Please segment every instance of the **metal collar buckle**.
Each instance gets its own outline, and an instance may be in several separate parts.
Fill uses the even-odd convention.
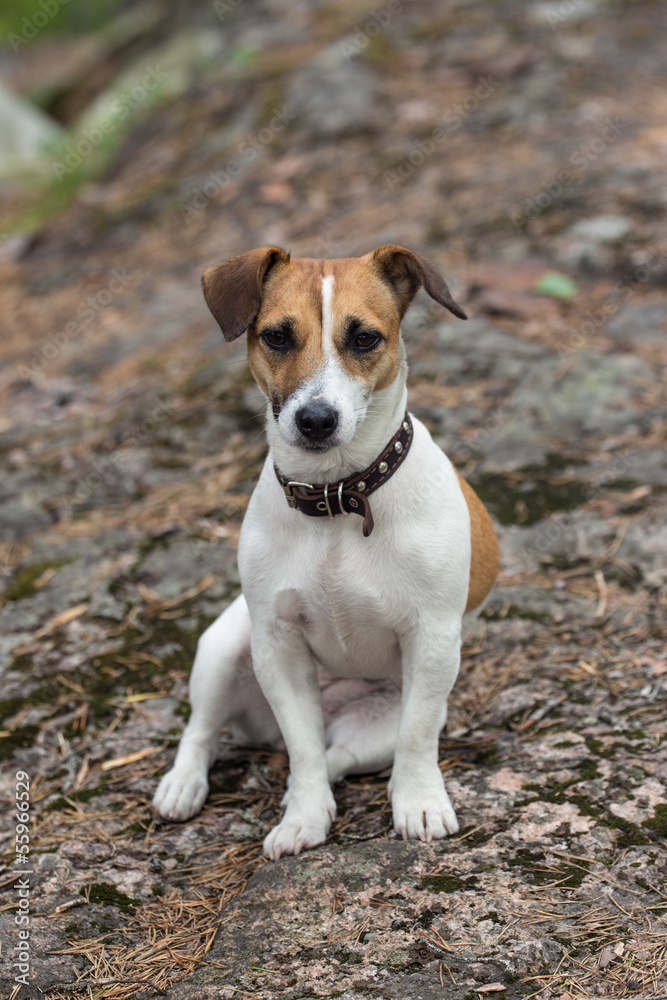
[[[311,490],[315,487],[311,484],[295,481],[289,481],[283,485],[283,490],[289,507],[294,509],[298,508],[291,488],[295,486],[306,488]]]

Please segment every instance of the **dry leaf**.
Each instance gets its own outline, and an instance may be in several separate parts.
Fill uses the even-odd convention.
[[[499,983],[490,983],[482,986],[473,990],[473,992],[481,994],[496,992],[506,991],[507,987],[506,985]]]
[[[617,960],[618,957],[614,950],[611,946],[605,946],[600,955],[598,964],[600,969],[604,969]]]
[[[140,693],[128,695],[124,699],[127,704],[142,702],[146,700],[155,699],[164,697],[169,693],[166,691],[158,691],[160,692]]]

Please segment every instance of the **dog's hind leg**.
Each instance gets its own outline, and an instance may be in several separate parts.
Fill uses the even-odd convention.
[[[153,800],[154,807],[165,819],[185,821],[201,809],[208,793],[208,771],[216,756],[221,725],[230,723],[238,734],[258,739],[258,723],[265,722],[264,741],[276,739],[277,727],[254,677],[250,653],[250,617],[245,600],[241,594],[200,637],[190,680],[191,716],[180,742],[174,767],[162,778]]]
[[[325,715],[327,749],[326,754],[329,780],[332,785],[348,774],[374,773],[389,767],[393,760],[401,708],[401,689],[395,685],[378,686],[364,681],[347,683],[361,685],[368,684],[370,690],[339,705],[328,709],[327,703],[338,686],[334,683],[323,695],[323,704]]]

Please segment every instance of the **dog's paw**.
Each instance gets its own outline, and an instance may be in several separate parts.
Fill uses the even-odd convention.
[[[293,806],[288,808],[283,820],[268,834],[264,841],[263,848],[264,855],[271,860],[276,860],[285,855],[298,855],[301,851],[316,847],[324,842],[336,813],[335,801],[331,797],[319,808],[298,809]]]
[[[153,806],[162,817],[171,821],[183,821],[190,818],[200,811],[208,795],[209,787],[206,775],[193,773],[191,769],[184,770],[175,767],[163,776],[153,799]]]
[[[436,778],[427,782],[422,781],[407,787],[397,788],[395,785],[391,794],[394,826],[397,833],[404,839],[416,839],[428,842],[446,837],[457,832],[459,828],[457,819],[439,772]]]

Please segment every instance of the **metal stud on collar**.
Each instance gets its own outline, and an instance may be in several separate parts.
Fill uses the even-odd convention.
[[[397,441],[394,446],[394,450],[399,454],[403,451],[403,444],[399,441]]]
[[[380,463],[378,467],[378,471],[383,474],[386,472],[388,468],[388,464],[384,461]]]

